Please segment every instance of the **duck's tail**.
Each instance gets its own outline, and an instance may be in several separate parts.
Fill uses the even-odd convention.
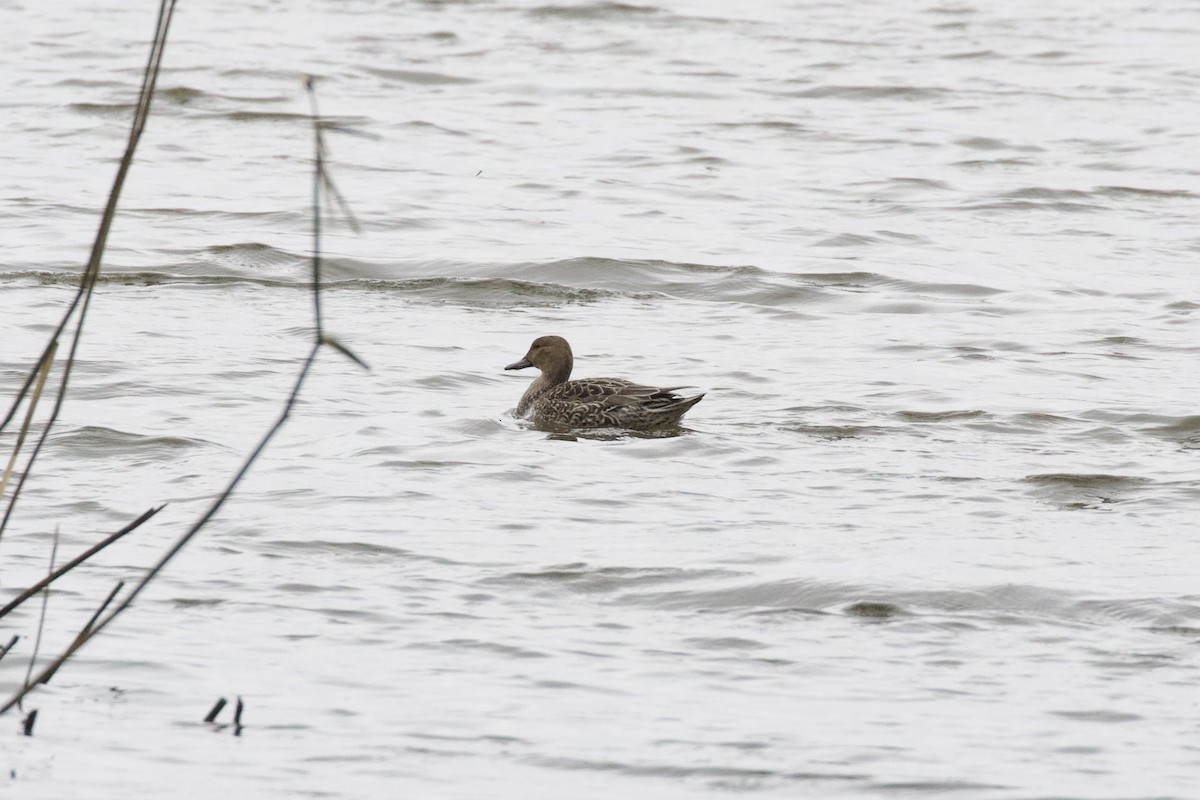
[[[672,394],[662,402],[655,404],[654,410],[656,416],[661,415],[662,424],[670,424],[678,422],[686,412],[702,400],[706,393],[702,393],[692,396],[683,396]]]

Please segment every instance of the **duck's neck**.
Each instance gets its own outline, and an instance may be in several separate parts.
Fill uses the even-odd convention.
[[[568,359],[565,363],[541,372],[537,378],[532,382],[523,395],[515,411],[518,416],[523,416],[529,411],[534,403],[544,394],[556,386],[566,382],[569,378],[573,367],[572,360]]]

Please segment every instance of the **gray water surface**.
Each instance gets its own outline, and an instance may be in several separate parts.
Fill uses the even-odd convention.
[[[966,4],[394,2],[181,4],[152,118],[127,187],[66,408],[0,547],[0,591],[5,599],[44,574],[55,528],[70,556],[159,502],[168,509],[51,595],[42,659],[68,644],[116,580],[133,580],[201,512],[278,412],[312,334],[306,279],[310,138],[301,78],[316,74],[323,113],[366,136],[330,135],[331,166],[364,231],[328,230],[327,325],[373,367],[370,373],[326,353],[292,420],[223,512],[120,621],[25,703],[41,711],[32,739],[9,714],[0,778],[20,797],[501,797],[1194,798],[1200,766],[1200,607],[1198,338],[1200,7],[1179,1],[1140,9],[1116,2]],[[16,389],[71,296],[126,134],[154,14],[133,4],[84,2],[5,7],[0,323],[0,386]],[[614,375],[708,391],[672,436],[546,435],[510,415],[530,376],[502,370],[548,332],[573,342],[577,376]],[[0,667],[5,695],[23,681],[39,610],[29,603],[0,630],[25,637]],[[246,701],[242,736],[200,723],[218,696]]]

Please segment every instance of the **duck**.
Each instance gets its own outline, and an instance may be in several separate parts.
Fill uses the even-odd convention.
[[[506,366],[504,370],[519,370],[535,366],[541,372],[523,394],[515,410],[516,416],[531,419],[536,426],[549,429],[618,428],[639,431],[651,431],[678,426],[683,415],[704,397],[704,393],[686,396],[675,393],[683,386],[659,387],[642,385],[620,378],[570,379],[574,360],[570,344],[562,336],[548,335],[534,339],[524,358]]]

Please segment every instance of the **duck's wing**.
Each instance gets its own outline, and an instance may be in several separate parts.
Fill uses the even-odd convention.
[[[614,378],[593,378],[569,381],[556,387],[554,393],[556,398],[583,401],[598,401],[604,406],[620,406],[632,404],[648,404],[653,405],[672,402],[682,399],[675,391],[687,387],[656,387],[637,384],[624,379]]]

